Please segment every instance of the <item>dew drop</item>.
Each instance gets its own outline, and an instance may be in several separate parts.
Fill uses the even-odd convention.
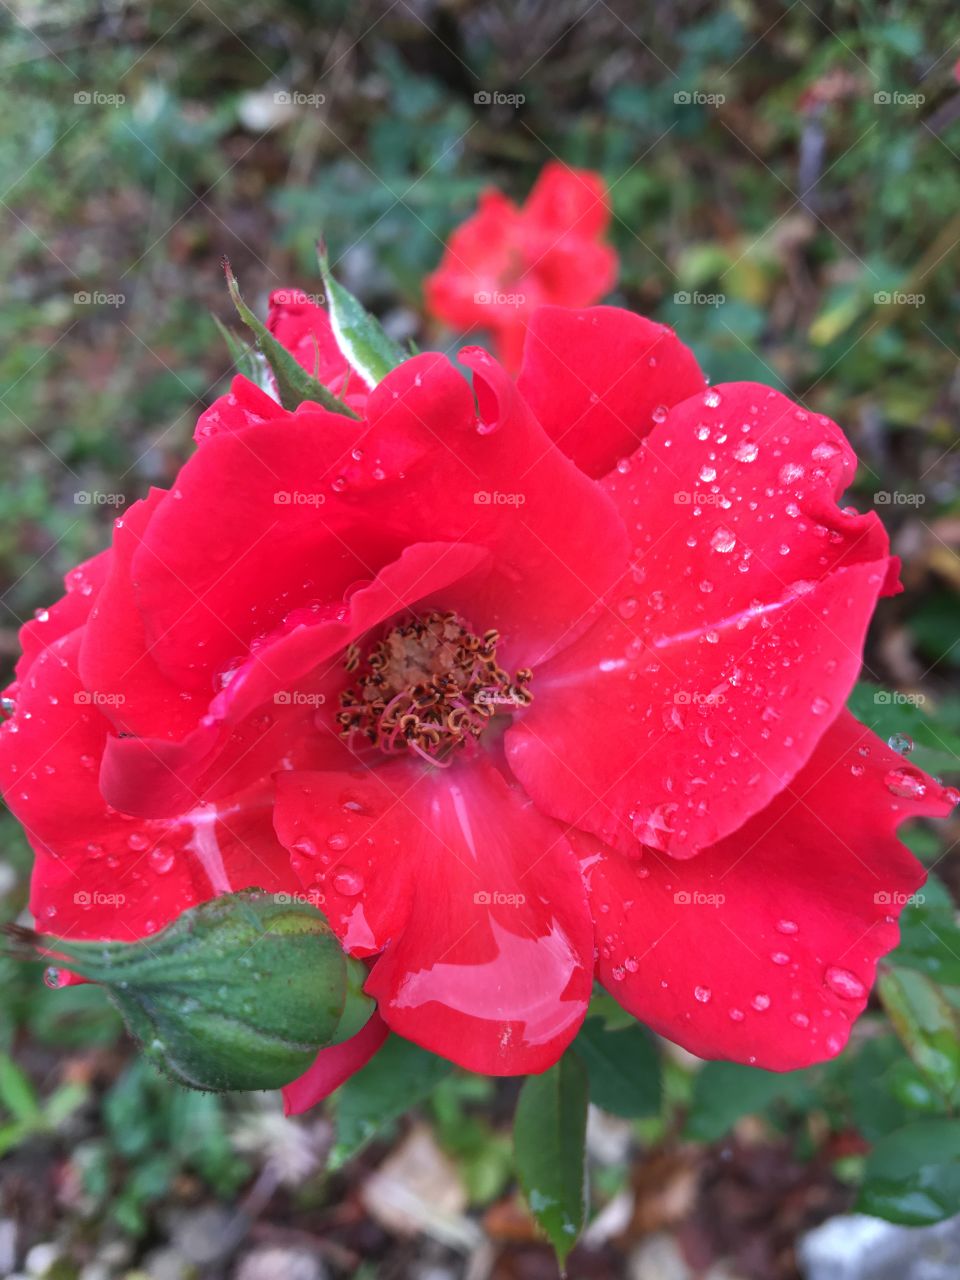
[[[361,893],[364,887],[364,881],[362,875],[353,869],[347,868],[340,868],[333,877],[333,887],[338,893],[351,898]]]
[[[901,755],[905,756],[912,752],[915,744],[912,738],[907,734],[900,732],[896,732],[889,737],[887,741],[888,746],[894,751]]]
[[[890,793],[900,797],[918,799],[924,796],[927,790],[927,785],[923,775],[914,770],[906,768],[896,768],[889,771],[884,778],[885,785]]]
[[[855,975],[848,970],[836,966],[828,968],[825,972],[824,979],[827,986],[836,994],[842,998],[851,1000],[862,999],[866,994],[866,987]]]
[[[731,552],[736,545],[736,536],[728,529],[721,526],[716,529],[712,535],[710,540],[710,544],[713,549],[719,553],[724,554]]]
[[[751,1002],[752,1007],[757,1011],[765,1011],[770,1007],[771,999],[769,995],[765,993],[757,993],[753,998]]]
[[[696,986],[694,990],[694,994],[697,1001],[704,1004],[708,1003],[712,997],[712,992],[710,988],[700,986]]]

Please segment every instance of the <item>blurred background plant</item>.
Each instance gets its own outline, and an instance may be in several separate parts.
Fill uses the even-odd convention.
[[[643,7],[615,0],[489,1],[206,0],[138,6],[117,0],[21,0],[0,8],[0,276],[4,283],[0,322],[0,656],[9,669],[19,621],[57,596],[62,573],[106,543],[117,508],[171,477],[188,452],[196,414],[223,388],[230,361],[210,317],[231,318],[217,259],[228,253],[251,303],[284,284],[318,289],[313,242],[322,231],[341,279],[398,335],[453,348],[459,336],[430,329],[421,316],[420,281],[438,263],[444,238],[490,182],[521,199],[549,157],[602,170],[611,191],[622,281],[613,300],[676,325],[714,381],[752,378],[778,386],[844,425],[864,462],[850,500],[879,509],[905,562],[906,593],[882,606],[867,650],[870,679],[854,701],[856,713],[938,775],[956,773],[960,746],[959,260],[960,254],[960,15],[949,1],[852,0],[839,4],[686,0]],[[117,1018],[94,987],[45,992],[38,971],[0,960],[0,1273],[106,1280],[115,1275],[268,1277],[551,1275],[554,1267],[515,1188],[508,1132],[519,1083],[382,1067],[376,1090],[359,1075],[326,1114],[286,1121],[272,1099],[185,1095],[133,1059]],[[931,1222],[960,1209],[960,964],[954,824],[909,837],[936,876],[904,916],[904,939],[852,1048],[831,1066],[781,1077],[653,1049],[642,1031],[609,1059],[580,1043],[591,1073],[589,1164],[596,1214],[570,1264],[575,1275],[788,1279],[817,1264],[801,1233],[853,1204],[904,1222]],[[0,883],[4,919],[24,910],[30,858],[15,823],[5,822]],[[422,1102],[416,1122],[400,1117],[416,1097]]]

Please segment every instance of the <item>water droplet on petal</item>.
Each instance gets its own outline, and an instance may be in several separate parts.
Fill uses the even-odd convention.
[[[724,554],[731,552],[736,545],[736,536],[728,529],[721,526],[715,530],[710,539],[710,544],[713,549],[719,553]]]
[[[697,1001],[704,1004],[708,1003],[712,997],[712,992],[710,988],[700,986],[696,986],[694,990],[694,994]]]
[[[900,755],[908,755],[914,748],[914,740],[908,735],[901,732],[896,732],[889,737],[887,741],[889,747]]]
[[[851,1000],[862,999],[866,994],[866,987],[853,973],[843,968],[834,966],[827,969],[824,975],[824,980],[827,986],[836,994],[842,998]]]
[[[360,873],[350,868],[340,868],[333,877],[333,886],[336,891],[345,896],[352,897],[361,893],[364,887],[364,880]]]
[[[915,770],[907,768],[897,768],[889,771],[886,775],[884,781],[887,788],[893,795],[906,798],[918,799],[925,795],[927,790],[927,782],[922,774]]]

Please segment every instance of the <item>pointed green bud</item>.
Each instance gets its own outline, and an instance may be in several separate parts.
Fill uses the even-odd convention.
[[[368,387],[374,387],[406,358],[404,352],[386,333],[375,317],[366,311],[355,297],[333,278],[330,268],[325,245],[321,242],[316,246],[334,335],[341,352],[353,369],[357,371]]]
[[[136,942],[73,942],[22,930],[8,930],[22,948],[28,945],[83,977],[103,985],[147,1055],[176,1082],[195,1089],[218,1091],[278,1088],[305,1072],[320,1048],[355,1035],[373,1011],[373,1002],[362,993],[365,967],[346,956],[318,911],[308,903],[252,889],[222,896],[187,911],[163,931]]]
[[[331,411],[353,418],[358,417],[349,407],[302,367],[295,358],[270,332],[243,300],[228,260],[224,258],[222,262],[230,295],[241,319],[254,334],[259,348],[270,367],[275,379],[282,406],[290,412],[305,401],[312,401]]]

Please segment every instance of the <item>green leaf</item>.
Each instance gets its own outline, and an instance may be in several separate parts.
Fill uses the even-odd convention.
[[[228,261],[224,259],[224,269],[231,298],[241,319],[255,334],[259,348],[270,367],[276,381],[281,403],[287,410],[292,411],[305,401],[316,402],[331,411],[353,418],[358,416],[315,378],[310,375],[270,332],[254,313],[243,302],[238,285]]]
[[[39,1121],[41,1117],[41,1106],[30,1080],[12,1060],[7,1054],[0,1054],[0,1102],[13,1118],[22,1125],[29,1126]]]
[[[948,770],[956,771],[960,765],[960,734],[940,722],[926,710],[926,700],[921,701],[922,695],[909,695],[884,689],[869,682],[859,682],[848,699],[848,706],[855,717],[885,740],[896,734],[906,734],[918,745],[914,757],[918,766],[933,772]]]
[[[661,1092],[660,1058],[649,1032],[637,1023],[625,1029],[608,1030],[602,1018],[588,1017],[572,1048],[583,1058],[588,1072],[590,1102],[613,1114],[630,1118],[657,1114],[660,1110]]]
[[[881,974],[877,984],[879,996],[899,1037],[916,1065],[947,1102],[956,1099],[960,1090],[960,1023],[954,1010],[937,986],[924,974],[908,969],[892,969]]]
[[[789,1097],[807,1089],[810,1077],[804,1071],[777,1073],[729,1062],[709,1062],[697,1073],[692,1103],[684,1131],[687,1138],[708,1143],[719,1140],[744,1116],[761,1112],[773,1101]]]
[[[378,1053],[334,1094],[336,1114],[337,1139],[331,1151],[330,1167],[337,1170],[381,1130],[429,1095],[433,1089],[452,1069],[451,1063],[398,1036],[390,1036]]]
[[[960,1120],[939,1118],[921,1120],[889,1134],[876,1145],[866,1161],[863,1182],[856,1206],[858,1211],[910,1226],[926,1225],[940,1221],[960,1211]]]
[[[251,890],[225,895],[184,912],[166,929],[140,942],[76,942],[10,929],[11,937],[38,949],[106,989],[149,1058],[176,1081],[188,1087],[213,1090],[277,1088],[304,1072],[319,1049],[358,1029],[358,1006],[369,1016],[373,1004],[347,976],[363,967],[347,958],[320,913],[308,903]]]
[[[897,967],[920,970],[941,983],[960,986],[960,930],[956,923],[956,910],[949,891],[935,876],[930,875],[922,888],[905,906],[899,921],[901,937],[900,945],[888,960]]]
[[[514,1143],[516,1167],[520,1183],[531,1210],[553,1245],[562,1266],[583,1228],[586,1212],[585,1141],[588,1100],[587,1072],[581,1060],[574,1053],[567,1053],[558,1063],[543,1073],[526,1079],[519,1094],[514,1123]]]
[[[368,387],[374,387],[406,358],[402,349],[388,337],[379,322],[362,307],[358,300],[333,278],[325,249],[320,245],[317,250],[333,331],[340,350],[352,368],[356,370]]]

